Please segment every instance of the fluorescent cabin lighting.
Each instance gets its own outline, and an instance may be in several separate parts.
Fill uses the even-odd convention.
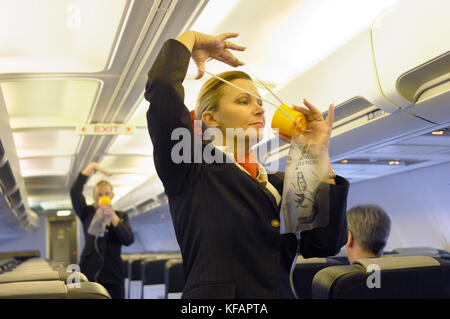
[[[49,156],[70,156],[74,155],[80,138],[75,130],[71,129],[62,130],[56,129],[40,129],[38,130],[32,130],[13,132],[13,137],[19,158]]]
[[[63,175],[67,175],[70,169],[72,158],[70,157],[53,157],[49,158],[43,157],[42,158],[38,158],[22,159],[19,161],[21,169],[21,173],[22,177],[42,176]]]
[[[101,86],[100,82],[93,80],[55,80],[57,79],[45,80],[40,79],[38,80],[25,80],[5,82],[0,82],[0,87],[8,112],[12,129],[27,127],[52,127],[75,126],[86,122],[91,110],[95,103],[98,92]]]
[[[0,73],[28,73],[51,72],[99,72],[105,69],[115,46],[114,40],[120,31],[120,22],[127,2],[123,0],[97,0],[93,1],[81,0],[47,0],[43,1],[15,0],[13,1],[0,1]]]
[[[71,215],[71,211],[69,210],[59,210],[61,211],[57,211],[56,215],[60,217],[65,216],[69,216]]]
[[[107,153],[111,155],[117,154],[126,155],[124,154],[134,155],[153,156],[153,149],[152,145],[147,128],[143,129],[136,129],[134,135],[121,135],[116,138],[114,142],[109,149]]]

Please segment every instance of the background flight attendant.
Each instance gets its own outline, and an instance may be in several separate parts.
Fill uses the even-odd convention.
[[[89,226],[99,206],[99,201],[102,196],[107,196],[112,200],[114,196],[112,185],[106,181],[99,181],[95,186],[93,192],[93,198],[96,206],[87,205],[83,193],[83,188],[89,176],[99,171],[107,175],[111,175],[94,162],[89,164],[78,176],[73,185],[70,192],[73,208],[80,219],[83,225],[85,240],[85,246],[82,253],[80,261],[80,269],[82,273],[86,275],[89,281],[95,281],[99,283],[107,289],[113,299],[124,299],[124,276],[125,267],[121,255],[121,245],[130,246],[134,241],[134,237],[126,212],[115,211],[110,204],[100,209],[101,214],[110,221],[106,227],[105,232],[103,237],[97,237],[88,233]]]

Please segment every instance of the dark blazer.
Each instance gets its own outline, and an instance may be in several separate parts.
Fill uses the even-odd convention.
[[[91,235],[87,232],[92,219],[96,211],[95,207],[86,204],[83,194],[83,187],[89,177],[80,173],[74,183],[70,192],[73,208],[80,219],[83,226],[85,241],[85,246],[82,253],[80,261],[80,269],[82,273],[86,275],[89,281],[94,281],[113,284],[122,284],[125,277],[125,266],[121,256],[121,245],[130,246],[134,241],[134,236],[126,213],[118,211],[115,212],[121,220],[115,228],[112,224],[106,228],[104,236],[97,238],[98,253],[95,247],[95,236]]]
[[[174,228],[181,251],[186,279],[182,298],[292,298],[288,280],[289,270],[297,249],[297,240],[294,234],[280,235],[280,230],[274,220],[279,221],[279,208],[274,197],[263,185],[241,170],[233,163],[174,163],[171,158],[171,149],[180,141],[171,139],[172,131],[177,128],[185,128],[191,132],[191,144],[194,136],[189,112],[184,103],[184,91],[182,84],[188,68],[190,53],[184,45],[175,40],[168,40],[162,48],[149,73],[145,96],[150,103],[147,115],[149,133],[153,143],[155,167],[167,193]],[[330,205],[332,212],[329,226],[301,233],[301,253],[306,257],[335,255],[347,241],[346,210],[346,200],[349,182],[342,178],[337,178],[337,186],[331,186]],[[268,179],[282,195],[283,174],[270,174]]]

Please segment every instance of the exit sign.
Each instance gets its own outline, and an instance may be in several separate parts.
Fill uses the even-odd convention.
[[[135,131],[135,126],[120,124],[89,124],[83,125],[78,127],[78,134],[81,135],[134,135]]]

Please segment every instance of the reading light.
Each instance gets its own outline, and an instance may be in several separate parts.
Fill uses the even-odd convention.
[[[433,130],[432,135],[443,135],[444,133],[444,131],[440,130],[438,131],[434,131]]]
[[[346,164],[348,163],[348,160],[341,160],[341,163]]]

